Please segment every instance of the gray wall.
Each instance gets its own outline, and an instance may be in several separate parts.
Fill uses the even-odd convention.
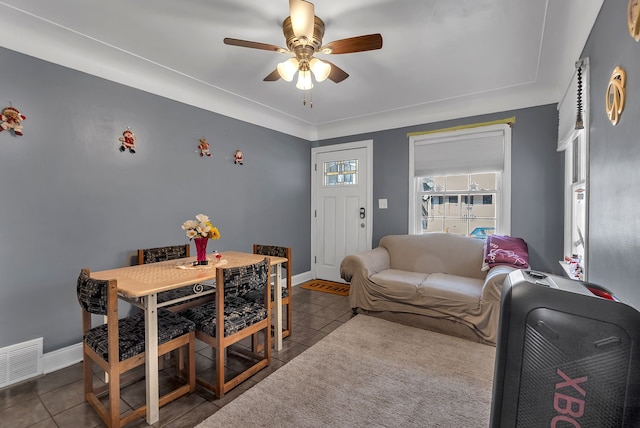
[[[0,48],[0,105],[12,103],[26,115],[24,138],[0,134],[0,347],[43,336],[46,352],[80,341],[79,311],[75,298],[75,280],[81,267],[99,270],[130,264],[137,248],[187,242],[179,225],[201,211],[211,216],[223,235],[210,246],[218,249],[250,251],[252,242],[274,243],[294,247],[293,274],[310,271],[310,142],[231,119],[51,64]],[[590,280],[611,288],[624,301],[640,309],[637,255],[640,237],[636,192],[640,182],[636,164],[640,161],[640,96],[640,44],[631,39],[626,29],[625,5],[613,0],[606,0],[583,53],[591,59],[590,200]],[[390,209],[380,210],[374,202],[373,246],[386,234],[407,233],[408,203],[408,133],[516,116],[512,137],[512,234],[528,241],[532,267],[558,273],[558,261],[562,256],[563,158],[555,149],[557,137],[557,106],[549,105],[321,141],[314,146],[370,139],[374,141],[374,200],[387,197]],[[607,122],[603,99],[609,77],[616,64],[627,70],[627,102],[621,122],[615,127]],[[138,154],[119,153],[117,137],[129,126],[138,136]],[[200,159],[195,152],[198,139],[205,136],[212,145],[213,159]],[[233,166],[232,155],[237,147],[246,152],[245,166]]]
[[[218,115],[0,48],[0,105],[18,107],[26,117],[23,138],[0,131],[0,347],[43,336],[45,352],[80,342],[80,310],[75,297],[75,281],[83,266],[95,271],[129,265],[137,249],[189,242],[179,226],[199,213],[208,214],[221,232],[221,240],[210,242],[209,249],[251,251],[254,242],[292,246],[294,274],[310,271],[310,142]],[[137,154],[118,152],[118,138],[128,126],[137,135]],[[213,158],[199,158],[195,149],[203,135],[211,145]],[[245,152],[244,166],[233,164],[233,154],[238,147]]]
[[[559,262],[563,257],[563,157],[556,151],[557,141],[558,117],[556,105],[543,106],[390,130],[379,132],[326,140],[315,143],[321,146],[368,139],[373,139],[374,176],[373,185],[374,209],[372,246],[376,247],[380,238],[388,234],[405,234],[408,230],[408,193],[409,185],[408,140],[407,133],[446,128],[455,126],[515,117],[516,121],[512,129],[512,218],[511,235],[523,238],[528,242],[531,266],[536,269],[561,274]],[[388,199],[388,209],[377,209],[379,197]]]
[[[638,166],[640,159],[640,44],[630,37],[626,24],[626,3],[612,0],[605,0],[582,55],[590,57],[590,92],[591,108],[590,145],[589,262],[589,280],[600,284],[614,291],[622,301],[640,309],[640,265],[637,260],[640,247],[640,222],[638,197],[640,185],[640,175]],[[611,74],[618,64],[626,71],[626,104],[619,123],[614,126],[609,122],[605,110],[605,94]]]

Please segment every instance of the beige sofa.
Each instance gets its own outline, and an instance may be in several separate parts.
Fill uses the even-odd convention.
[[[484,257],[484,241],[446,233],[430,233],[421,235],[391,235],[381,238],[378,248],[362,253],[348,256],[341,262],[341,277],[350,283],[349,301],[351,309],[401,323],[457,336],[483,343],[495,345],[496,341],[502,285],[505,278],[515,268],[510,266],[495,266],[486,271],[481,270]]]

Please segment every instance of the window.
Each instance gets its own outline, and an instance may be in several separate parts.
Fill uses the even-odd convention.
[[[576,63],[576,71],[563,99],[558,105],[559,115],[558,151],[564,152],[564,165],[565,169],[564,188],[565,199],[564,208],[564,256],[579,260],[578,264],[567,265],[564,261],[559,261],[571,278],[587,280],[588,252],[588,122],[589,115],[588,102],[588,59],[582,59]],[[583,105],[582,119],[584,124],[583,129],[576,129],[577,105]],[[578,104],[577,97],[580,91],[582,98]],[[578,84],[582,85],[582,91],[578,90]],[[580,67],[580,77],[577,71]]]
[[[579,260],[579,272],[570,272],[570,275],[579,279],[585,279],[586,272],[587,228],[587,210],[586,139],[585,130],[575,131],[573,141],[565,148],[565,220],[564,255]]]
[[[409,233],[447,232],[484,239],[492,233],[510,234],[510,172],[511,128],[507,123],[497,125],[477,126],[459,130],[413,135],[409,139],[410,164]]]
[[[348,160],[344,161],[336,161],[324,162],[324,186],[333,186],[356,185],[358,184],[358,160]]]
[[[438,232],[445,232],[485,239],[489,235],[494,233],[496,228],[496,193],[499,172],[487,173],[429,177],[422,177],[422,191],[418,195],[422,202],[421,211],[421,230],[417,233]]]

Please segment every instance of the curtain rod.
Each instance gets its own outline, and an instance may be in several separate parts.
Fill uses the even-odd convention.
[[[446,132],[465,129],[473,128],[477,127],[494,125],[499,124],[508,124],[511,128],[516,121],[515,115],[513,117],[491,121],[456,126],[452,127],[426,131],[411,132],[406,135],[409,137],[442,132]]]

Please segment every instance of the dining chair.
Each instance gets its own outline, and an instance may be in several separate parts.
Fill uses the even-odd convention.
[[[291,247],[255,244],[253,246],[253,253],[255,254],[287,258],[287,262],[282,263],[282,268],[286,270],[285,276],[286,282],[282,288],[282,307],[287,309],[282,311],[285,315],[286,319],[283,325],[282,338],[288,337],[292,331],[292,274]],[[274,291],[274,280],[271,290],[272,302],[275,300]]]
[[[157,301],[159,305],[163,304],[169,301],[180,299],[179,301],[163,306],[167,309],[173,312],[178,312],[196,304],[200,304],[212,299],[212,296],[204,297],[197,296],[197,294],[215,288],[211,285],[203,284],[194,284],[158,293],[157,297]],[[138,250],[138,265],[190,257],[190,244],[178,245],[150,248]]]
[[[196,326],[196,338],[206,343],[214,349],[215,359],[215,375],[212,383],[209,376],[197,374],[197,382],[214,393],[218,398],[222,398],[224,394],[270,364],[271,354],[271,323],[269,305],[270,296],[269,277],[270,271],[269,260],[266,258],[258,263],[228,268],[220,267],[216,268],[216,280],[217,288],[215,301],[180,312],[182,316],[193,321]],[[247,365],[236,375],[228,373],[225,366],[227,352],[234,352],[247,359]],[[248,337],[257,342],[259,336],[263,336],[265,345],[258,350],[237,344]]]
[[[108,427],[120,427],[146,415],[146,404],[120,415],[120,400],[121,375],[130,374],[132,369],[145,364],[145,315],[141,313],[119,319],[118,312],[117,280],[99,280],[91,278],[89,269],[82,269],[77,281],[77,298],[82,310],[84,397]],[[158,317],[158,355],[162,356],[173,350],[186,347],[188,356],[185,370],[178,375],[185,381],[159,397],[159,405],[162,406],[195,390],[195,326],[193,322],[165,309],[159,308],[157,313]],[[107,375],[107,385],[100,387],[94,387],[94,363]],[[92,314],[106,316],[106,324],[92,325]],[[108,400],[105,405],[99,398],[108,393]],[[179,372],[183,365],[182,361],[177,364]]]

